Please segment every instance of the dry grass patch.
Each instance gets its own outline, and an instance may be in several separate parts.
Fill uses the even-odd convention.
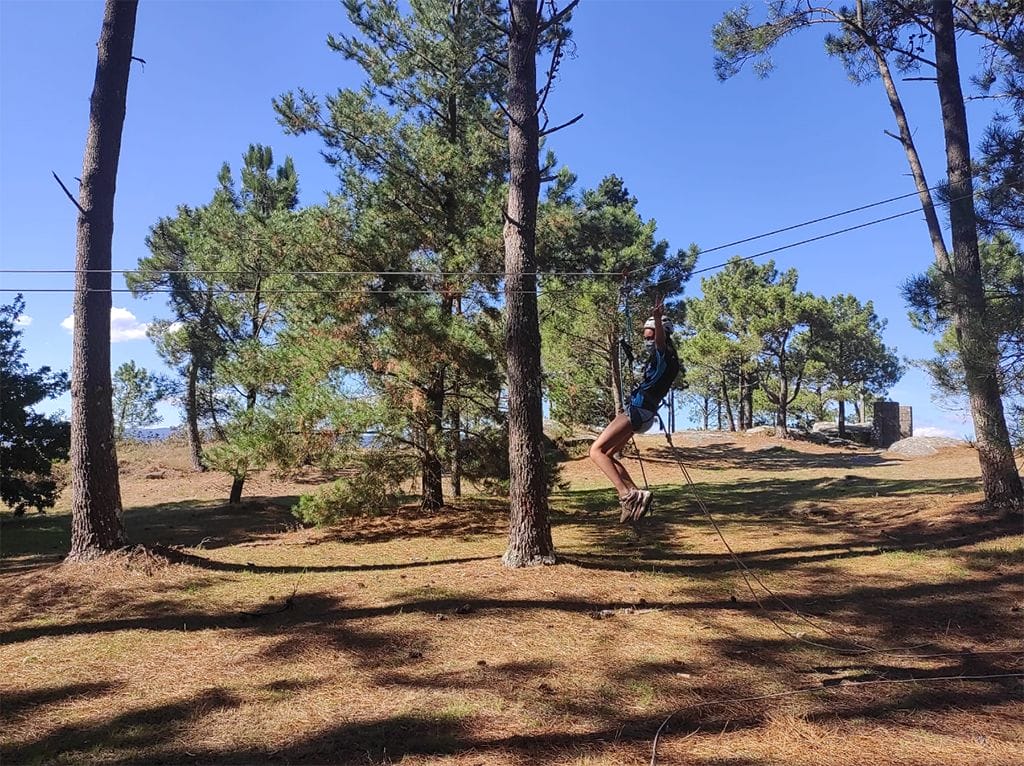
[[[70,567],[52,565],[63,541],[55,532],[67,517],[5,519],[0,693],[5,723],[0,738],[4,763],[302,763],[499,765],[648,763],[654,733],[667,716],[687,705],[813,687],[818,693],[685,710],[673,719],[658,749],[661,764],[1018,764],[1024,703],[1018,678],[892,686],[843,686],[844,681],[1020,674],[1024,550],[1019,521],[988,514],[978,502],[976,457],[968,450],[949,450],[926,460],[892,460],[867,450],[844,451],[765,439],[696,439],[684,452],[700,492],[740,556],[770,589],[826,630],[817,631],[765,594],[766,613],[792,633],[839,648],[927,646],[893,653],[838,652],[783,635],[756,604],[663,448],[645,436],[640,448],[661,461],[645,464],[657,493],[655,516],[639,535],[614,523],[614,496],[585,460],[565,464],[572,489],[555,497],[554,536],[563,564],[549,568],[511,572],[501,567],[506,509],[497,501],[477,497],[428,517],[411,508],[327,530],[302,530],[290,525],[286,502],[301,489],[293,483],[239,509],[226,508],[215,493],[223,476],[128,480],[128,528],[137,542],[181,546],[201,567],[135,555]],[[133,476],[155,463],[184,472],[174,451],[130,456],[124,469]],[[159,503],[142,496],[161,481]]]

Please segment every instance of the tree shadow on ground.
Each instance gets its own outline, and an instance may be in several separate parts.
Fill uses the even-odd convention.
[[[407,756],[437,756],[500,753],[531,763],[548,763],[585,754],[598,758],[603,752],[622,753],[624,747],[635,756],[649,752],[656,731],[672,716],[662,732],[662,753],[671,746],[671,737],[698,730],[696,737],[720,737],[728,729],[731,733],[763,727],[772,720],[772,700],[732,703],[728,700],[741,695],[727,685],[703,683],[689,689],[688,699],[702,703],[694,710],[676,701],[661,704],[643,713],[624,714],[620,705],[610,705],[593,724],[570,731],[542,724],[535,733],[481,735],[478,715],[443,709],[422,712],[408,711],[333,724],[312,734],[293,736],[284,746],[183,746],[173,741],[188,729],[202,729],[204,717],[240,706],[240,699],[221,689],[208,690],[183,701],[139,708],[98,723],[64,726],[41,737],[23,737],[6,751],[6,759],[18,763],[77,755],[102,743],[105,763],[138,763],[141,752],[148,763],[305,763],[374,764],[397,763]],[[943,671],[917,673],[918,685],[891,688],[884,694],[839,686],[822,686],[819,694],[806,694],[823,702],[805,715],[806,720],[826,722],[871,720],[882,723],[909,711],[941,713],[953,709],[996,709],[1019,702],[1019,691],[1009,679],[974,683],[942,681],[923,687],[928,678],[940,678]],[[565,694],[551,698],[548,705],[556,720],[593,714]],[[761,761],[739,758],[715,759],[715,764],[755,764]]]
[[[146,545],[166,544],[190,547],[217,548],[247,542],[293,530],[300,526],[288,510],[297,498],[288,496],[269,498],[254,498],[235,505],[196,500],[190,500],[129,508],[124,512],[123,519],[127,537],[131,542]],[[70,549],[71,514],[38,514],[6,517],[0,520],[0,534],[3,540],[4,570],[9,571],[63,558]],[[13,557],[29,557],[28,561],[10,562]]]
[[[443,694],[451,691],[503,693],[549,721],[576,720],[574,729],[539,723],[536,733],[483,735],[497,725],[494,716],[475,708],[446,707],[435,696],[432,709],[403,710],[340,723],[293,737],[283,747],[179,745],[188,732],[202,729],[204,719],[245,704],[235,693],[213,688],[184,699],[121,712],[105,720],[63,725],[42,735],[25,726],[6,749],[5,760],[14,763],[80,755],[101,745],[105,762],[314,763],[388,763],[409,755],[443,756],[469,752],[509,754],[527,762],[552,762],[582,751],[594,756],[631,747],[633,755],[647,749],[660,723],[689,700],[706,702],[741,696],[734,682],[738,673],[748,680],[785,678],[789,688],[820,684],[824,695],[841,699],[810,711],[809,721],[887,720],[911,710],[916,714],[970,708],[991,710],[1020,700],[1019,686],[1003,680],[977,685],[944,682],[940,687],[894,687],[869,693],[841,687],[841,681],[1002,674],[1014,658],[965,654],[912,670],[884,655],[839,656],[819,649],[812,679],[802,675],[810,658],[801,642],[788,637],[757,639],[724,630],[706,642],[701,660],[680,679],[678,663],[643,660],[612,667],[597,680],[611,685],[608,691],[579,697],[579,690],[559,682],[572,668],[559,661],[526,660],[457,669],[419,665],[425,653],[430,662],[433,648],[413,621],[405,628],[372,622],[401,615],[444,615],[455,632],[459,622],[488,617],[531,619],[547,609],[571,620],[563,629],[585,631],[601,609],[623,610],[632,604],[585,599],[515,599],[467,597],[406,599],[382,605],[349,607],[337,595],[299,592],[290,608],[262,613],[188,609],[169,601],[138,617],[106,619],[60,626],[27,626],[0,633],[0,643],[8,644],[40,637],[123,631],[229,630],[265,639],[257,659],[268,664],[306,654],[322,658],[327,651],[343,654],[371,676],[384,695],[397,686]],[[1015,636],[1015,620],[999,595],[1020,581],[1013,573],[973,580],[887,587],[848,583],[842,593],[789,597],[790,606],[802,612],[823,608],[849,625],[862,626],[904,645],[930,635],[929,651],[961,651],[964,637],[990,642]],[[772,701],[708,706],[678,715],[668,732],[756,729],[771,723]],[[22,718],[72,696],[118,694],[118,686],[98,683],[36,690],[11,698]],[[728,612],[756,612],[754,604],[725,598],[645,604],[649,608],[714,622]],[[625,613],[601,622],[613,631],[611,640],[628,641],[638,627]],[[649,686],[651,702],[640,714],[622,704],[633,684]],[[279,680],[267,685],[270,691],[286,691],[320,682]],[[957,624],[953,634],[934,630],[948,621]],[[775,619],[788,617],[777,603],[771,607]],[[337,671],[321,665],[324,682]]]
[[[681,474],[678,484],[654,486],[656,516],[669,518],[693,514],[699,511],[696,498],[700,498],[712,512],[751,521],[786,521],[794,507],[802,503],[815,502],[825,504],[851,499],[882,497],[911,497],[923,495],[957,495],[976,491],[979,487],[978,479],[878,479],[851,475],[840,478],[819,478],[797,479],[775,478],[723,483],[695,482],[693,487],[686,485]],[[566,508],[591,514],[611,510],[618,504],[613,489],[600,488],[558,493],[553,498]]]
[[[103,681],[70,684],[37,688],[29,690],[5,690],[2,695],[3,714],[8,719],[28,714],[38,708],[61,702],[89,697],[99,697],[113,692],[124,686],[122,682]]]
[[[48,636],[82,635],[130,630],[169,631],[223,629],[262,633],[290,633],[291,637],[301,637],[301,632],[327,630],[350,621],[419,614],[471,621],[483,615],[523,615],[548,611],[585,619],[601,619],[606,612],[628,612],[638,607],[638,602],[616,599],[521,598],[513,599],[481,597],[472,593],[441,598],[408,598],[377,606],[347,606],[342,599],[323,593],[298,593],[286,604],[272,604],[259,611],[186,609],[174,601],[148,603],[149,615],[14,627],[0,632],[0,644],[11,644]],[[1018,620],[1011,606],[1000,603],[994,596],[999,588],[1016,586],[1020,574],[1011,572],[967,581],[958,580],[897,586],[853,585],[839,592],[786,595],[785,605],[767,596],[762,598],[763,609],[776,618],[789,615],[788,607],[801,614],[834,615],[845,624],[878,624],[895,643],[904,645],[921,637],[914,634],[917,625],[929,635],[955,622],[959,634],[983,640],[985,636],[1010,631]],[[742,593],[711,598],[689,598],[677,601],[645,601],[642,608],[682,614],[729,612],[757,613],[762,609],[749,596]],[[846,648],[855,652],[859,645],[852,639],[845,641]]]
[[[580,547],[561,551],[561,560],[587,568],[627,571],[655,568],[662,573],[705,574],[736,568],[725,548],[716,542],[717,553],[690,550],[685,540],[691,535],[716,536],[715,529],[694,498],[698,495],[728,540],[732,526],[741,525],[745,534],[760,526],[768,537],[790,532],[813,538],[810,543],[784,546],[759,544],[755,550],[739,548],[743,563],[760,570],[780,570],[816,562],[878,555],[890,552],[962,547],[1019,533],[1020,521],[980,505],[963,504],[961,513],[939,520],[921,516],[915,508],[886,512],[845,506],[842,501],[881,497],[959,496],[976,491],[975,479],[896,480],[849,477],[839,479],[762,480],[725,486],[700,482],[695,486],[659,486],[656,490],[653,514],[633,529],[616,524],[616,514],[604,512],[616,502],[613,490],[583,490],[558,497],[568,512],[554,516],[554,526],[573,526],[583,538]],[[815,543],[813,537],[832,539]]]
[[[152,546],[174,546],[192,549],[210,549],[249,544],[272,544],[283,534],[302,529],[290,510],[296,499],[293,495],[252,499],[235,506],[201,501],[185,501],[130,508],[124,514],[126,533],[131,543]],[[490,498],[471,498],[429,514],[405,506],[385,514],[354,517],[346,522],[314,532],[303,542],[290,542],[289,545],[312,545],[332,542],[358,544],[387,542],[400,539],[466,540],[480,536],[503,534],[507,528],[508,505],[506,500]],[[13,573],[61,560],[70,548],[71,515],[37,515],[0,519],[3,548],[2,570]],[[264,571],[300,571],[287,569],[268,569]]]
[[[777,443],[753,444],[745,448],[732,443],[719,443],[688,445],[676,438],[674,450],[668,444],[644,445],[639,454],[640,459],[673,464],[681,459],[687,467],[708,471],[720,471],[738,469],[773,472],[806,469],[849,469],[892,465],[900,462],[875,450],[858,449],[824,452],[807,452]],[[629,448],[624,455],[628,459],[636,459],[637,452]]]
[[[76,752],[80,756],[99,745],[121,753],[136,753],[130,757],[123,757],[119,762],[140,762],[137,753],[172,742],[184,733],[199,726],[206,716],[215,712],[240,706],[241,700],[232,694],[220,689],[211,689],[197,694],[188,699],[147,707],[141,707],[97,723],[66,724],[40,738],[32,738],[31,727],[24,727],[4,753],[4,761],[10,763],[25,763],[55,760],[58,756]]]

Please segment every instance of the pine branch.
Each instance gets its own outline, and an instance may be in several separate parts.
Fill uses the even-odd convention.
[[[542,34],[552,27],[562,22],[578,5],[580,0],[573,0],[563,9],[555,13],[549,20],[538,25],[538,33]],[[538,18],[540,18],[544,0],[541,0],[538,12]]]
[[[568,121],[553,128],[541,130],[539,135],[542,137],[549,135],[568,127],[574,124],[583,118],[584,114],[580,113],[575,117]]]
[[[560,37],[556,43],[547,72],[546,81],[535,114],[539,115],[543,111],[553,83],[558,67],[561,55],[564,39]]]
[[[57,174],[53,171],[51,171],[53,176],[69,199],[76,207],[83,217],[87,217],[86,212],[72,195]]]

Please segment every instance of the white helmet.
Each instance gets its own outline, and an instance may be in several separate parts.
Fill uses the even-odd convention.
[[[673,330],[672,322],[666,317],[662,317],[662,327],[665,334],[671,334]],[[644,329],[656,329],[656,322],[653,316],[647,319],[644,325]]]

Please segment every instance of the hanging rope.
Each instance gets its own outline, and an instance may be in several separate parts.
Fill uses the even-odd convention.
[[[631,393],[635,386],[634,357],[627,335],[631,333],[633,329],[630,308],[628,283],[629,269],[622,271],[622,280],[619,287],[619,301],[625,322],[624,329],[619,338],[619,388],[623,413],[627,413],[630,400],[627,390]],[[630,442],[636,454],[640,469],[645,491],[650,489],[642,457],[634,436],[630,436]],[[624,385],[622,369],[623,365],[624,356],[628,372],[628,389]]]

